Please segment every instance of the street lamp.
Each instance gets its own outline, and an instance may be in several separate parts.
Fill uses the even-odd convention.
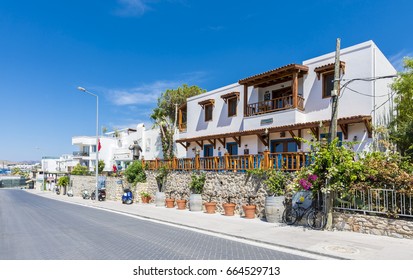
[[[95,195],[96,202],[98,199],[98,173],[99,155],[99,137],[98,132],[99,134],[98,123],[98,95],[95,94],[88,91],[84,88],[79,86],[77,89],[84,92],[96,97],[96,161],[95,165],[96,171],[96,191]]]

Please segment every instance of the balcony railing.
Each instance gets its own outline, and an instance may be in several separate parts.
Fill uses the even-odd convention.
[[[80,151],[74,151],[73,154],[73,156],[78,157],[89,156],[89,153],[88,152]]]
[[[247,170],[255,169],[259,168],[264,169],[273,169],[287,171],[296,171],[305,166],[309,165],[311,161],[308,153],[299,152],[293,153],[274,153],[264,152],[263,154],[249,155],[232,155],[226,154],[222,157],[203,157],[197,156],[193,158],[174,158],[171,160],[163,160],[159,159],[153,160],[145,160],[144,163],[148,170],[155,170],[165,165],[169,170],[186,171],[200,170],[209,171],[224,171],[243,172]]]
[[[247,116],[249,116],[268,113],[278,111],[285,110],[293,108],[293,95],[287,95],[289,96],[280,97],[255,103],[248,104],[247,109]],[[301,110],[304,110],[304,98],[300,96],[298,96],[297,104],[297,108]]]

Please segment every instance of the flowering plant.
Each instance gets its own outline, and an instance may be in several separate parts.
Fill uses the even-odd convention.
[[[306,177],[308,178],[301,178],[299,181],[299,185],[305,190],[310,190],[310,188],[312,188],[314,183],[317,181],[318,177],[318,176],[314,174],[311,174]]]

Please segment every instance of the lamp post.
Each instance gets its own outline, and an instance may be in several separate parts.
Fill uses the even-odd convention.
[[[98,173],[99,155],[99,137],[98,133],[99,133],[98,114],[98,95],[95,94],[90,92],[84,88],[79,86],[77,89],[84,92],[96,97],[96,161],[95,165],[96,171],[96,191],[95,196],[96,202],[98,199]]]

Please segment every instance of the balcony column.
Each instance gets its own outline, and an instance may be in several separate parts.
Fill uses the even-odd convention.
[[[249,115],[248,108],[248,87],[245,83],[244,86],[243,99],[244,105],[243,103],[244,107],[243,105],[244,112],[242,113],[244,113],[244,117],[248,116]]]
[[[297,108],[298,106],[298,73],[296,72],[294,72],[292,78],[292,92],[293,104],[293,108]]]

